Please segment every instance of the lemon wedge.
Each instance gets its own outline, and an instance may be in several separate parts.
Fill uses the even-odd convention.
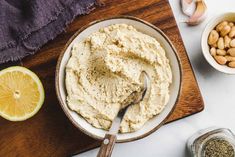
[[[13,66],[0,71],[0,116],[1,116],[6,119],[12,121],[22,121],[27,119],[31,117],[37,113],[41,107],[44,101],[45,93],[44,95],[44,90],[41,82],[37,75],[28,69],[20,66]]]

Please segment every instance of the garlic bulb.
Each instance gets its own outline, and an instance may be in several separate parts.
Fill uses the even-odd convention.
[[[185,14],[189,16],[189,19],[184,23],[187,23],[189,25],[196,25],[202,22],[205,18],[207,14],[207,7],[204,1],[205,0],[194,0],[196,1],[190,0],[181,0],[182,10],[184,13]],[[192,11],[193,4],[195,4],[195,9]]]

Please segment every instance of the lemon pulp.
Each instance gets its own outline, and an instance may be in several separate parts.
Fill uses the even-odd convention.
[[[41,107],[43,103],[44,99],[44,90],[41,82],[37,76],[36,74],[35,74],[31,71],[23,67],[18,66],[14,66],[0,71],[0,115],[5,118],[12,121],[19,121],[27,119],[33,116]]]

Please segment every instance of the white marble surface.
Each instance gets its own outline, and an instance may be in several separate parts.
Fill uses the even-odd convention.
[[[217,126],[229,128],[235,133],[235,76],[223,74],[213,69],[204,59],[201,52],[200,41],[201,35],[206,23],[213,17],[225,12],[234,11],[235,5],[235,0],[206,0],[209,11],[208,18],[201,25],[194,27],[189,27],[182,23],[181,23],[186,17],[180,12],[179,0],[169,0],[175,16],[187,51],[195,73],[205,104],[205,110],[202,112],[184,119],[171,123],[160,128],[160,129],[144,139],[133,142],[121,144],[117,144],[114,149],[113,157],[188,157],[186,150],[186,142],[189,137],[198,130],[212,126]],[[96,149],[77,156],[78,157],[95,157],[98,150]]]

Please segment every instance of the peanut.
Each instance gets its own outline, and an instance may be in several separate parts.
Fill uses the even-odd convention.
[[[231,61],[233,62],[229,62],[228,66],[232,68],[235,68],[235,61]]]
[[[210,33],[208,39],[208,44],[210,49],[210,53],[218,64],[223,65],[225,65],[232,68],[235,68],[235,22],[222,21],[222,22],[217,25]]]
[[[217,43],[214,43],[214,44],[210,46],[216,48],[218,47]]]
[[[227,24],[231,27],[235,25],[234,24],[233,22],[229,22],[229,24]]]
[[[228,25],[227,25],[223,27],[220,33],[221,36],[223,37],[228,34],[231,30],[231,27]]]
[[[216,52],[216,54],[221,56],[225,56],[227,52],[225,50],[217,49]]]
[[[229,54],[233,57],[235,57],[235,48],[231,48],[229,49],[228,49],[227,53],[228,51],[228,55]]]
[[[234,48],[235,48],[235,39],[234,39],[230,41],[230,46]]]
[[[227,63],[227,59],[225,57],[221,56],[214,56],[214,57],[218,64],[219,63],[221,65],[225,65]]]
[[[225,47],[224,43],[224,39],[221,37],[220,37],[217,43],[219,49],[223,50]]]
[[[224,44],[225,48],[230,48],[230,46],[231,38],[230,38],[226,35],[224,38]]]
[[[226,59],[228,59],[226,60],[230,62],[233,61],[235,62],[235,57],[232,57],[228,55],[225,56]]]
[[[234,25],[229,33],[229,37],[232,38],[235,36],[235,27]]]
[[[219,35],[217,31],[213,30],[212,30],[209,36],[208,40],[208,44],[211,45],[215,44],[218,40],[219,39]]]
[[[216,48],[214,47],[213,46],[210,50],[211,55],[214,56],[216,55]]]
[[[228,25],[228,22],[226,21],[224,21],[220,23],[216,26],[216,31],[219,32],[223,29],[224,26]]]

